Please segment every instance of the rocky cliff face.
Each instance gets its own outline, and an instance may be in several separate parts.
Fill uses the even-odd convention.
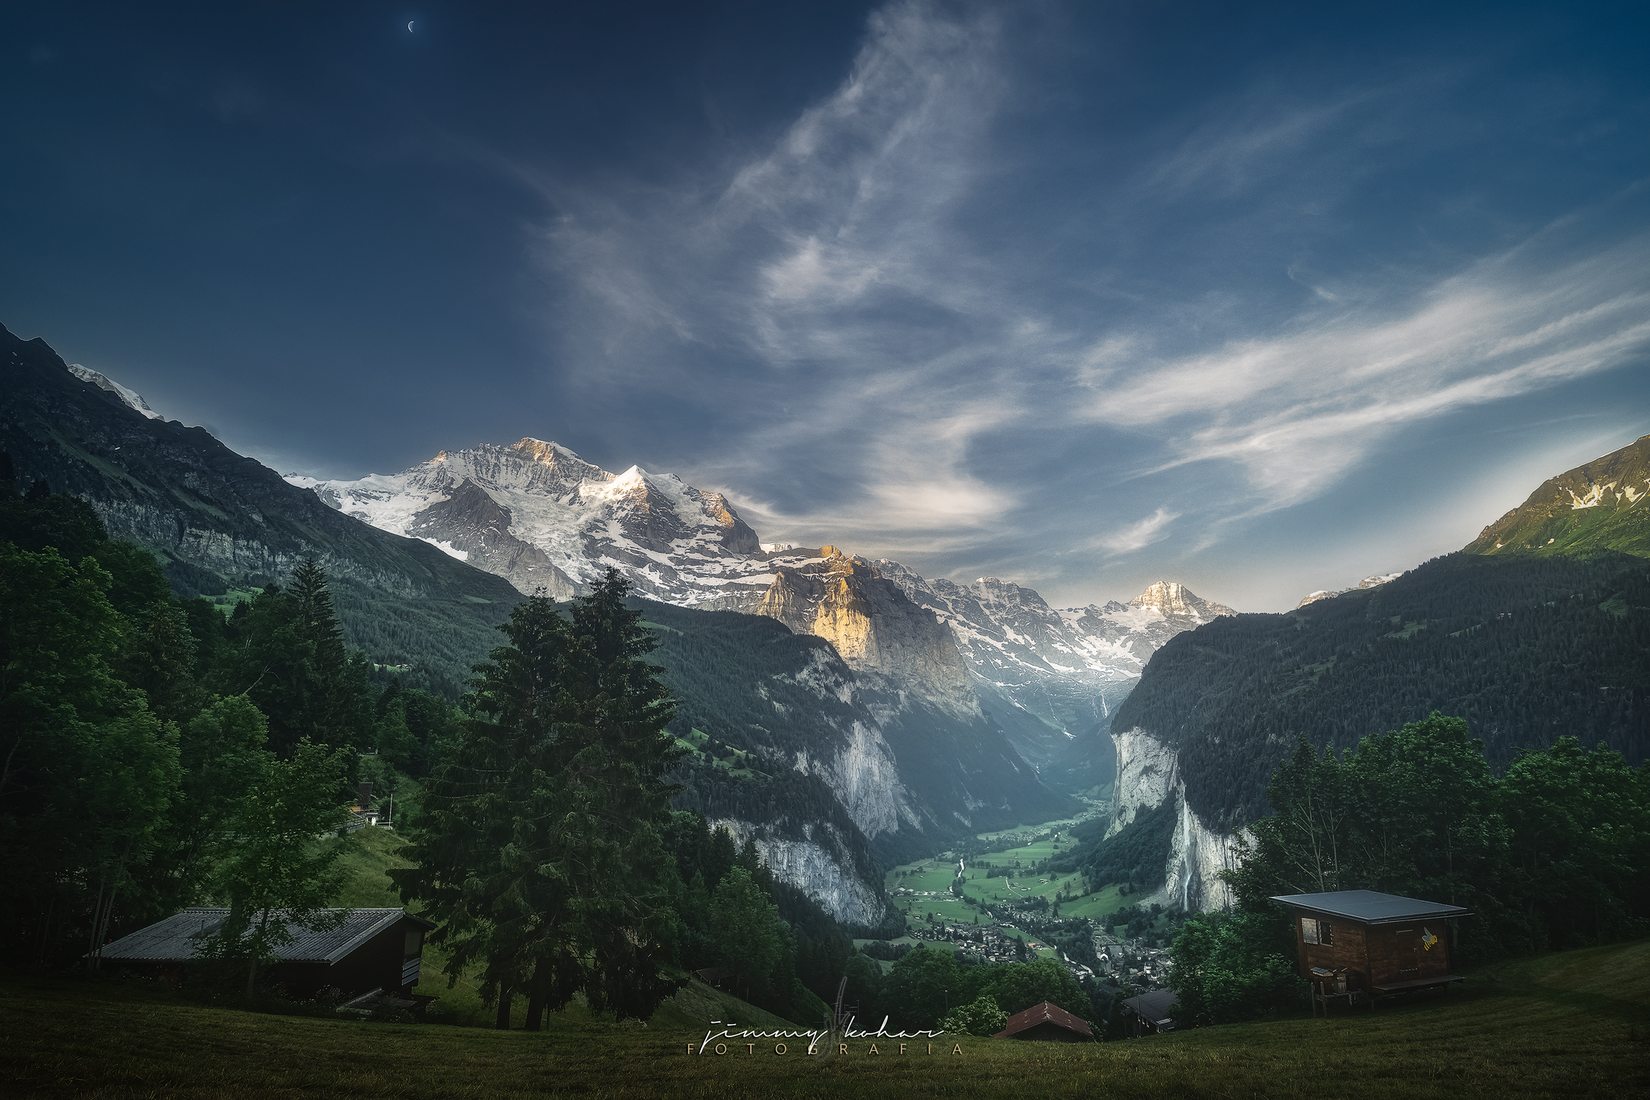
[[[887,902],[842,855],[840,839],[825,824],[811,828],[807,837],[800,839],[779,834],[769,827],[738,819],[721,819],[711,821],[711,826],[726,828],[740,847],[748,841],[753,843],[760,857],[776,878],[799,888],[841,923],[871,928],[880,924],[887,912]]]
[[[821,547],[818,560],[799,566],[778,566],[772,583],[753,610],[777,619],[798,632],[813,634],[830,642],[855,670],[877,674],[960,713],[979,714],[970,690],[969,673],[955,642],[933,614],[913,603],[898,587],[882,575],[872,563],[846,555],[834,546]]]
[[[1222,871],[1234,867],[1238,837],[1218,833],[1208,827],[1188,805],[1176,751],[1137,727],[1112,733],[1117,752],[1118,796],[1107,837],[1114,836],[1146,810],[1155,809],[1167,801],[1175,804],[1175,825],[1164,870],[1163,885],[1143,904],[1158,903],[1194,911],[1225,907],[1231,900],[1230,889],[1219,877]]]

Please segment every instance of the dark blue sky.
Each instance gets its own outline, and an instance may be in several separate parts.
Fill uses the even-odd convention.
[[[1548,475],[1650,432],[1650,37],[1636,5],[1396,5],[940,4],[541,4],[9,5],[0,12],[0,321],[141,391],[153,405],[283,469],[336,477],[399,469],[444,448],[529,435],[554,439],[613,469],[638,463],[728,491],[764,537],[898,556],[930,574],[1009,576],[1066,603],[1128,594],[1161,575],[1242,608],[1270,608],[1458,547]]]

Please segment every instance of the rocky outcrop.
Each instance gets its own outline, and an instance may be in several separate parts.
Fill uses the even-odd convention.
[[[802,890],[841,923],[870,928],[882,923],[888,904],[881,893],[859,875],[843,854],[841,840],[824,824],[810,826],[808,836],[799,838],[783,835],[762,824],[734,819],[719,819],[711,822],[712,827],[726,828],[740,847],[749,840],[774,876]]]
[[[807,666],[795,677],[796,684],[822,701],[830,700],[858,710],[857,715],[845,716],[846,728],[839,744],[828,754],[821,754],[819,745],[798,746],[790,763],[799,773],[816,775],[823,780],[868,841],[906,829],[922,830],[924,823],[899,772],[895,754],[869,712],[864,709],[852,674],[824,650],[816,650]]]
[[[1139,728],[1113,732],[1117,753],[1118,796],[1107,837],[1113,837],[1145,811],[1158,808],[1168,801],[1175,805],[1175,821],[1161,887],[1145,901],[1195,911],[1221,908],[1231,903],[1231,890],[1219,875],[1234,866],[1240,837],[1217,833],[1205,824],[1187,802],[1177,752]]]
[[[475,482],[466,478],[450,495],[417,513],[408,525],[408,534],[426,540],[472,565],[509,580],[519,591],[530,594],[541,591],[555,600],[567,599],[577,594],[579,587],[538,548],[514,536],[511,529],[509,510],[500,505]]]
[[[834,546],[821,547],[818,560],[803,568],[779,567],[772,583],[752,610],[777,619],[798,632],[809,633],[829,641],[851,668],[883,676],[923,697],[964,713],[977,714],[967,668],[954,640],[929,610],[919,607],[870,563],[844,554]]]

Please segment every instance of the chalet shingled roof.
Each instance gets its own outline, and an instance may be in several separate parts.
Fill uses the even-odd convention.
[[[1164,989],[1141,994],[1124,1000],[1123,1004],[1141,1017],[1159,1026],[1172,1022],[1172,1012],[1176,1002],[1176,995],[1173,990]]]
[[[1292,908],[1321,915],[1339,917],[1369,925],[1392,923],[1421,919],[1439,919],[1470,915],[1470,910],[1460,906],[1368,890],[1344,890],[1328,892],[1274,896],[1270,899]]]
[[[994,1038],[1008,1038],[1045,1023],[1052,1023],[1061,1028],[1092,1038],[1094,1033],[1088,1023],[1050,1002],[1044,1001],[1009,1017],[1003,1030],[995,1034]]]
[[[166,962],[191,960],[199,957],[202,942],[217,932],[230,912],[227,908],[193,907],[106,944],[101,953],[104,959]],[[273,953],[278,961],[324,963],[335,963],[402,918],[431,929],[434,924],[397,908],[359,908],[346,910],[324,910],[329,914],[343,913],[341,922],[332,927],[314,928],[294,925],[292,942],[276,946]]]

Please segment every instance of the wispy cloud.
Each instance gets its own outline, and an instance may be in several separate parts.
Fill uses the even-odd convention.
[[[1135,552],[1153,544],[1165,537],[1170,526],[1181,514],[1160,506],[1153,514],[1096,538],[1093,543],[1097,547],[1115,555]]]
[[[760,144],[657,185],[619,179],[573,187],[513,158],[500,167],[554,204],[532,243],[555,299],[542,320],[561,361],[574,363],[569,398],[585,417],[666,416],[703,429],[661,433],[637,459],[728,490],[766,537],[903,557],[956,576],[1002,567],[1012,576],[1066,576],[1073,587],[1152,559],[1218,554],[1252,517],[1315,499],[1383,456],[1399,433],[1468,409],[1548,391],[1626,363],[1650,346],[1650,237],[1632,236],[1599,247],[1596,215],[1581,213],[1536,230],[1512,216],[1496,222],[1494,244],[1422,244],[1383,252],[1379,229],[1360,228],[1359,186],[1398,165],[1450,155],[1451,127],[1413,124],[1423,103],[1450,95],[1460,71],[1419,65],[1308,87],[1286,80],[1187,105],[1176,123],[1137,141],[1133,161],[1082,160],[1090,175],[1070,178],[1057,135],[1027,146],[1009,131],[1026,117],[1028,74],[1043,63],[1021,25],[993,6],[896,0],[873,14],[842,80]],[[1493,208],[1478,192],[1440,197],[1440,204]],[[1644,217],[1620,218],[1642,234]]]
[[[1641,275],[1650,268],[1650,239],[1639,238],[1559,267],[1533,261],[1516,249],[1428,286],[1406,304],[1386,311],[1346,310],[1305,316],[1264,337],[1230,341],[1208,351],[1157,361],[1145,359],[1102,376],[1088,414],[1096,420],[1179,425],[1180,444],[1163,468],[1199,461],[1223,460],[1241,466],[1259,497],[1248,514],[1275,509],[1325,492],[1395,432],[1463,408],[1531,393],[1616,367],[1650,348],[1650,293]]]
[[[605,362],[592,384],[691,387],[694,375],[681,350],[692,345],[719,359],[718,398],[731,393],[748,417],[739,449],[690,459],[693,472],[763,500],[763,486],[782,454],[807,454],[832,467],[831,492],[848,506],[836,517],[829,499],[816,498],[805,517],[780,502],[756,507],[791,531],[814,530],[835,519],[882,551],[893,542],[976,531],[1012,507],[1010,496],[966,469],[972,440],[1013,421],[1022,412],[1012,386],[998,385],[1023,348],[1024,318],[1004,314],[989,260],[976,254],[955,213],[989,158],[987,138],[1009,87],[1002,72],[1003,30],[995,10],[901,2],[875,12],[847,77],[833,92],[803,112],[773,144],[726,168],[723,182],[673,193],[562,197],[561,216],[544,230],[540,258],[575,289],[576,300],[564,314]]]

